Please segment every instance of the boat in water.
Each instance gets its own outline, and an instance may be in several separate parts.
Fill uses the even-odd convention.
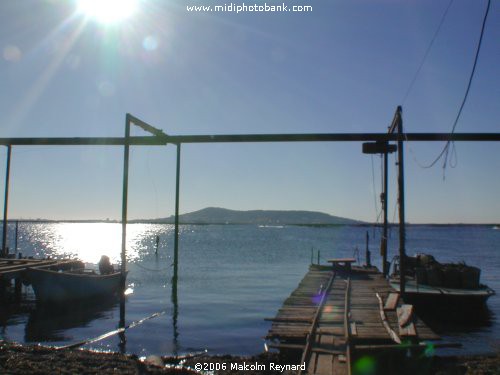
[[[79,300],[95,298],[116,296],[120,291],[122,283],[122,276],[121,272],[115,272],[107,274],[98,274],[93,271],[80,269],[65,271],[58,271],[32,268],[27,271],[26,279],[32,285],[37,301],[45,303],[47,302],[60,303],[75,300]]]
[[[495,294],[494,290],[480,283],[480,269],[463,264],[442,264],[436,261],[431,255],[419,254],[414,257],[406,256],[405,302],[428,308],[440,307],[453,308],[459,306],[464,310],[471,309],[484,306],[488,298]],[[396,291],[400,292],[399,263],[399,257],[395,257],[393,264],[393,274],[390,280],[391,285]]]

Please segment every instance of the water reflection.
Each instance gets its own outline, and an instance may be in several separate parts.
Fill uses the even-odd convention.
[[[86,326],[94,320],[99,319],[105,319],[111,316],[118,303],[118,298],[111,299],[92,300],[92,303],[73,303],[65,306],[57,305],[37,305],[35,309],[30,313],[25,329],[25,342],[54,342],[69,341],[73,338],[65,335],[69,329],[82,327]]]
[[[177,357],[179,353],[179,342],[178,319],[179,310],[178,297],[178,290],[177,286],[178,280],[178,274],[174,272],[174,276],[172,278],[172,284],[171,301],[173,306],[172,315],[173,337],[173,349],[172,351],[174,356]]]
[[[121,258],[121,223],[110,223],[95,222],[91,223],[31,223],[25,232],[26,238],[20,238],[29,244],[20,244],[20,248],[33,248],[35,257],[75,257],[87,263],[96,264],[103,254],[108,255],[114,264],[119,263]],[[127,261],[132,262],[142,259],[156,243],[157,235],[167,235],[174,228],[169,225],[141,224],[128,224],[127,229]]]
[[[108,299],[106,300],[97,300],[90,303],[82,303],[72,304],[68,306],[38,305],[30,314],[26,326],[24,338],[25,342],[44,342],[69,341],[73,338],[66,335],[68,330],[74,328],[85,327],[94,320],[108,318],[116,307],[118,303],[118,299]]]
[[[495,313],[489,308],[488,304],[473,307],[468,309],[465,305],[459,306],[452,306],[452,309],[443,307],[439,308],[434,307],[430,309],[421,306],[417,306],[416,311],[418,316],[432,329],[437,333],[443,335],[458,333],[469,333],[478,332],[484,329],[492,326],[495,320]]]

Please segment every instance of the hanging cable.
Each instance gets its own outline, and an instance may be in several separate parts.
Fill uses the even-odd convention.
[[[378,208],[377,201],[377,196],[375,180],[375,175],[374,166],[373,155],[371,155],[372,179],[372,186],[374,197],[374,206],[375,210],[376,220],[375,224],[378,224],[380,216],[381,210],[380,213]]]
[[[398,189],[397,196],[397,197],[395,201],[392,222],[394,225],[395,221],[396,214],[399,204],[398,206],[399,198],[399,191]],[[394,155],[394,159],[395,165],[397,165],[397,161],[395,153]]]
[[[436,38],[440,31],[445,19],[452,4],[454,0],[450,0],[446,9],[442,16],[438,26],[431,40],[421,61],[415,73],[405,94],[401,103],[404,105],[406,100],[409,95],[418,76],[427,58]]]
[[[468,96],[475,73],[476,68],[482,44],[484,33],[485,27],[491,4],[491,0],[488,0],[487,6],[485,12],[482,23],[481,31],[479,39],[476,50],[473,66],[470,74],[466,90],[458,112],[454,122],[451,130],[450,135],[454,134],[463,109],[467,100]],[[443,179],[445,178],[445,174],[446,168],[448,164],[453,168],[458,164],[457,156],[455,146],[453,141],[448,140],[445,145],[443,149],[435,160],[430,164],[423,168],[432,168],[444,155],[443,166]],[[450,155],[450,145],[451,147],[452,159],[448,160]]]
[[[439,33],[454,0],[450,0],[441,18],[438,26],[432,38],[416,71],[404,96],[402,101],[402,105],[404,105],[413,87],[416,80],[419,75],[421,70],[425,63],[435,41]],[[404,133],[405,138],[412,158],[417,165],[421,168],[428,168],[428,166],[419,162],[413,150],[409,141],[408,141],[406,133]]]

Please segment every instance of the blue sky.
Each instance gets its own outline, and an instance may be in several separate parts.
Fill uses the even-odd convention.
[[[186,4],[223,5],[223,0],[139,0],[135,13],[121,22],[106,25],[79,12],[77,0],[20,0],[0,2],[0,79],[0,137],[122,136],[127,111],[170,134],[312,133],[317,132],[385,132],[398,105],[403,105],[404,124],[408,132],[449,132],[463,96],[472,64],[487,1],[455,0],[408,97],[402,100],[450,1],[446,0],[351,0],[347,1],[305,0],[284,1],[289,5],[312,5],[312,13],[195,13],[186,11]],[[184,145],[182,149],[181,213],[212,206],[240,209],[295,209],[314,210],[367,221],[376,220],[372,174],[372,157],[362,154],[360,143],[298,143],[290,144],[228,144]],[[12,152],[10,217],[67,219],[120,218],[123,150],[119,147],[79,147],[15,147]],[[433,160],[444,145],[410,143],[406,151],[407,217],[410,222],[500,222],[500,149],[498,143],[461,143],[457,143],[458,166],[447,169],[444,182],[440,163],[430,170],[418,167]],[[131,218],[162,217],[173,214],[175,185],[175,147],[134,147],[131,154],[129,213]],[[474,82],[456,132],[499,132],[500,107],[500,41],[499,2],[492,2]],[[391,158],[390,219],[393,215],[396,185],[394,162]],[[374,156],[375,190],[380,194],[380,159]],[[0,151],[0,174],[5,172],[5,151]]]

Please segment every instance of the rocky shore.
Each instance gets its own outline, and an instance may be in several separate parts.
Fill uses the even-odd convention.
[[[286,363],[281,363],[278,355],[273,353],[264,353],[253,357],[215,356],[201,355],[184,357],[181,361],[173,358],[162,358],[154,356],[141,359],[134,355],[125,355],[117,353],[104,353],[85,350],[59,350],[48,347],[19,345],[0,341],[0,374],[7,374],[177,374],[197,374],[201,373],[254,375],[261,374],[291,374],[296,372],[292,369],[283,367]],[[500,374],[500,353],[490,356],[435,357],[427,373],[433,375],[483,375]],[[196,372],[200,365],[206,367]]]

